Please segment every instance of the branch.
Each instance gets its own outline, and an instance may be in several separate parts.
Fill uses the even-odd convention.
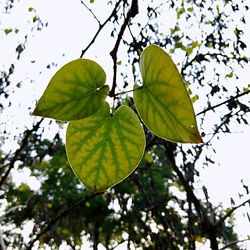
[[[113,60],[113,81],[112,88],[109,94],[110,97],[115,97],[116,80],[117,72],[117,54],[119,46],[125,30],[128,25],[129,21],[138,14],[138,0],[132,0],[132,3],[130,8],[125,19],[123,24],[122,25],[119,33],[114,47],[110,54]]]
[[[83,0],[81,0],[81,2],[84,6],[92,15],[97,22],[98,22],[100,28],[101,24],[99,20],[91,9],[85,4]]]
[[[187,194],[190,199],[190,200],[194,205],[196,211],[199,216],[202,225],[205,224],[210,224],[202,206],[200,202],[194,193],[192,189],[188,183],[184,176],[177,166],[175,164],[171,164],[173,169],[177,175],[183,185],[184,188]]]
[[[0,223],[2,223],[3,219],[9,215],[7,214],[13,213],[11,212],[15,212],[15,210],[17,210],[21,208],[25,208],[27,206],[25,205],[18,205],[16,206],[11,208],[4,213],[0,218]]]
[[[104,194],[102,193],[93,193],[91,194],[86,196],[81,200],[77,202],[72,206],[70,208],[66,209],[60,213],[60,214],[55,217],[48,223],[46,227],[37,234],[34,239],[30,241],[28,246],[26,248],[27,250],[31,250],[34,244],[39,238],[50,230],[56,223],[58,221],[66,215],[73,211],[75,209],[83,204],[88,201],[99,195]]]
[[[214,109],[219,107],[227,103],[229,103],[240,97],[241,97],[250,93],[250,90],[248,90],[246,91],[241,93],[234,96],[230,98],[229,99],[217,104],[202,111],[197,114],[197,116],[205,113],[211,110],[215,110]]]
[[[40,126],[40,125],[44,119],[43,118],[35,125],[34,125],[32,129],[26,131],[26,133],[23,139],[22,139],[20,147],[16,151],[14,155],[9,164],[5,165],[3,168],[7,167],[8,165],[8,168],[4,175],[0,178],[0,188],[4,183],[10,173],[10,172],[14,166],[14,165],[20,154],[23,150],[27,144],[29,139],[29,138],[33,132],[37,131]]]
[[[239,243],[246,242],[244,241],[249,241],[250,239],[242,239],[244,240],[239,240],[230,242],[230,243],[223,247],[218,250],[223,250],[228,249],[228,248],[233,246]]]
[[[248,202],[250,206],[250,199],[247,200],[237,206],[234,207],[230,210],[218,221],[218,225],[224,224],[222,223],[229,217],[238,209],[243,206],[245,206]]]
[[[118,5],[119,7],[120,2],[122,2],[122,0],[121,0],[117,2],[112,12],[106,20],[101,24],[99,22],[99,27],[96,33],[90,42],[84,50],[82,50],[80,57],[81,58],[83,57],[86,52],[92,45],[95,41],[101,31],[104,27],[111,19],[117,11]]]
[[[0,228],[0,250],[5,250],[5,246],[4,241],[2,236],[2,232]]]

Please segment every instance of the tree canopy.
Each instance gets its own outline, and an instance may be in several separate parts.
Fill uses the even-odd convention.
[[[240,208],[250,205],[248,185],[242,180],[242,188],[239,192],[239,203],[232,197],[230,207],[214,204],[205,185],[199,182],[202,168],[207,168],[216,163],[215,141],[221,140],[224,135],[249,124],[249,82],[239,82],[239,71],[248,67],[249,57],[246,51],[247,45],[243,39],[246,28],[246,17],[249,7],[247,1],[216,1],[212,0],[154,1],[119,0],[115,1],[79,1],[78,6],[94,25],[95,30],[89,30],[90,22],[76,23],[78,32],[89,38],[79,42],[77,49],[70,42],[67,51],[51,62],[46,53],[42,52],[44,65],[28,53],[34,37],[42,35],[50,25],[34,6],[22,7],[22,1],[6,0],[0,4],[2,19],[0,23],[1,40],[9,50],[6,56],[2,47],[0,53],[4,59],[0,66],[0,130],[1,134],[0,149],[0,248],[5,249],[59,249],[86,249],[87,240],[93,249],[230,249],[243,249],[248,238],[239,238],[235,229],[234,212]],[[75,146],[65,151],[65,134],[66,124],[61,120],[71,120],[66,136],[68,145],[76,145],[74,137],[68,138],[77,131],[82,134],[86,132],[81,126],[88,130],[90,125],[103,136],[118,147],[124,142],[124,138],[119,138],[120,133],[129,132],[135,136],[130,138],[131,147],[146,149],[136,157],[137,169],[129,168],[124,177],[119,178],[118,184],[106,190],[110,186],[100,187],[96,193],[85,187],[93,187],[93,181],[85,171],[83,181],[78,175],[82,176],[78,160],[85,161],[76,150],[89,151],[88,157],[98,156],[98,150],[91,136],[86,147]],[[176,98],[186,104],[181,108],[182,122],[190,107],[182,99],[181,91],[185,92],[192,102],[203,144],[180,144],[181,140],[170,135],[183,133],[177,123],[163,119],[165,113],[152,108],[155,104],[165,107],[165,102],[172,105]],[[80,72],[86,71],[90,78],[89,84],[84,91],[88,99],[81,99],[80,93],[75,84],[74,94],[68,91],[72,104],[66,98],[59,109],[51,106],[47,112],[48,105],[56,103],[51,96],[38,100],[42,93],[39,81],[46,81],[44,87],[50,82],[55,84],[51,91],[60,96],[61,85],[57,85],[58,76],[66,80],[66,75],[56,75],[65,64]],[[158,88],[156,92],[152,82],[174,77],[166,74],[161,79],[161,69],[153,65],[166,65],[168,60],[170,54],[183,80],[184,90],[172,91],[170,87],[167,91]],[[128,150],[113,158],[121,166],[134,157]],[[110,131],[115,131],[115,123],[126,122],[131,124],[130,130],[121,126],[115,140],[111,139]],[[107,95],[114,110],[113,119],[106,120],[107,103],[103,104]],[[25,13],[22,25],[9,22],[9,18],[15,18],[16,10]],[[20,177],[24,173],[38,185],[34,186],[28,181],[15,179],[14,172]],[[159,47],[169,55],[155,57],[150,63],[146,60],[159,52]],[[102,66],[93,61],[102,56],[110,59]],[[26,65],[30,70],[37,65],[41,66],[35,75],[25,71]],[[30,116],[35,108],[34,114],[55,118],[59,121]],[[80,174],[70,168],[69,161],[77,166]],[[103,161],[106,169],[113,171],[108,160]],[[135,91],[143,85],[150,85],[140,93]],[[102,93],[88,95],[93,87]],[[75,112],[70,114],[66,105],[73,105]],[[174,109],[174,117],[178,117],[179,109]],[[201,142],[200,137],[195,133],[196,142]],[[176,130],[168,134],[166,127]],[[115,154],[108,147],[108,155]],[[246,212],[246,220],[250,220],[250,214]],[[87,66],[95,68],[94,73]],[[79,120],[84,115],[87,120]],[[97,69],[98,77],[93,75]],[[74,172],[86,186],[79,181]],[[55,15],[60,9],[54,9]],[[23,126],[19,126],[21,118]]]

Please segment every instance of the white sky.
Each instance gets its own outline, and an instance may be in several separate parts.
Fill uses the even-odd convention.
[[[41,32],[35,32],[34,36],[30,38],[21,61],[17,67],[15,75],[17,83],[21,79],[25,81],[36,80],[33,84],[27,84],[14,95],[16,101],[10,109],[11,115],[10,121],[13,127],[22,128],[26,126],[28,121],[33,121],[29,113],[19,112],[20,102],[23,110],[27,109],[31,105],[35,105],[34,100],[38,99],[41,95],[51,77],[58,68],[55,67],[51,70],[46,70],[46,65],[55,61],[60,67],[69,61],[79,57],[82,49],[89,43],[97,28],[97,23],[93,22],[93,18],[80,3],[80,1],[73,0],[69,1],[63,0],[45,0],[41,1],[37,0],[21,1],[18,7],[15,7],[13,13],[1,20],[1,25],[20,27],[20,32],[26,28],[27,24],[22,24],[20,20],[27,20],[34,14],[27,11],[28,7],[34,7],[41,19],[48,22],[50,25]],[[250,186],[249,155],[249,147],[248,142],[250,138],[250,126],[241,127],[239,132],[237,125],[235,125],[235,133],[224,136],[213,144],[217,151],[216,159],[219,163],[211,167],[201,170],[201,182],[207,186],[212,201],[216,203],[222,202],[226,206],[230,206],[230,198],[234,197],[236,202],[243,202],[238,199],[238,191],[242,190],[241,179]],[[111,82],[112,72],[112,61],[109,55],[115,40],[106,36],[109,32],[104,30],[100,39],[96,40],[95,50],[90,49],[85,57],[95,60],[104,68],[108,76],[108,82]],[[6,50],[0,49],[0,64],[7,63],[13,61],[13,55],[11,54],[15,47],[10,42],[15,36],[15,34],[9,34],[9,39],[3,40],[1,45]],[[238,213],[237,218],[237,229],[243,238],[250,234],[250,224],[245,217],[243,220],[241,213],[245,209],[241,209]],[[250,71],[245,69],[241,73],[241,81],[246,85],[250,83],[248,75]],[[95,9],[96,16],[103,16],[103,13],[109,13],[104,3],[102,8]],[[250,17],[247,17],[248,27],[246,30],[245,39],[250,46]],[[250,243],[246,243],[247,246],[250,250]],[[98,6],[102,2],[96,0]],[[34,59],[37,63],[30,63]],[[248,49],[248,56],[250,56],[249,47]],[[140,14],[144,12],[142,7]],[[42,74],[38,73],[43,70]],[[55,133],[51,130],[51,134]]]

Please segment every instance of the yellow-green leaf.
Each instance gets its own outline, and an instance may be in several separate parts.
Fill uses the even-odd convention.
[[[104,103],[109,91],[109,87],[105,85],[106,75],[100,65],[93,61],[88,59],[78,59],[68,63],[56,72],[38,103],[33,113],[35,115],[52,118],[64,121],[75,120],[81,119],[89,116],[96,112]]]
[[[143,84],[141,87],[135,84],[134,89],[134,101],[140,117],[148,128],[155,134],[160,137],[173,142],[190,143],[200,143],[202,140],[197,127],[196,119],[191,101],[186,89],[185,84],[174,63],[169,55],[163,50],[157,46],[151,45],[145,49],[140,58],[140,68],[142,76]]]
[[[100,110],[91,116],[81,120],[69,122],[66,135],[66,147],[68,159],[73,170],[83,184],[92,191],[99,192],[103,191],[115,185],[120,182],[132,173],[139,163],[144,153],[145,147],[145,135],[139,120],[135,113],[127,106],[121,106],[114,114],[110,114],[110,109],[109,104],[106,103]]]

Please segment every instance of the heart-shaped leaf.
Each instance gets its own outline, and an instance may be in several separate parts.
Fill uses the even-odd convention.
[[[33,113],[35,115],[52,118],[64,121],[75,120],[81,119],[91,115],[97,111],[104,103],[109,91],[109,87],[105,85],[106,77],[104,70],[102,69],[100,65],[93,61],[88,59],[78,59],[68,63],[56,72],[38,103]]]
[[[83,184],[91,190],[97,192],[103,191],[111,187],[120,182],[133,172],[139,163],[144,153],[145,147],[145,135],[139,120],[135,113],[128,106],[121,106],[114,114],[110,114],[110,109],[109,104],[106,103],[100,110],[91,116],[81,120],[69,122],[66,135],[66,147],[68,159],[73,170]]]
[[[134,99],[137,111],[145,124],[153,133],[160,137],[173,142],[192,143],[201,143],[202,140],[197,127],[197,123],[192,104],[183,80],[170,56],[162,49],[155,45],[151,45],[143,51],[140,60],[140,68],[142,76],[143,84],[141,87],[135,84],[134,89]]]

